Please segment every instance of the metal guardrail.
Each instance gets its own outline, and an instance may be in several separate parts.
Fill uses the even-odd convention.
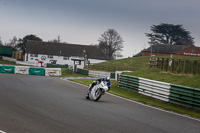
[[[180,105],[196,109],[200,109],[200,89],[183,86],[161,82],[153,80],[131,76],[121,74],[120,77],[119,87],[133,91],[144,95],[148,96],[164,101],[177,104]]]
[[[140,91],[138,90],[139,88],[139,84],[138,80],[139,82],[139,78],[133,76],[123,75],[121,73],[120,78],[119,87],[122,88],[126,89],[136,92]]]
[[[159,82],[160,81],[151,80],[143,78],[139,78],[139,93],[155,98],[160,100],[167,101],[168,103],[169,99],[170,91],[170,87],[171,87],[169,83]]]
[[[98,71],[88,70],[77,68],[77,73],[84,75],[91,76],[92,77],[96,77],[100,78],[108,76],[113,79],[115,79],[115,73],[106,72]]]
[[[108,76],[110,77],[111,73],[107,72],[103,72],[97,71],[89,70],[89,72],[88,76],[95,77],[99,77],[100,78]]]
[[[169,99],[171,103],[180,104],[178,105],[186,106],[191,108],[200,109],[200,89],[199,89],[183,86],[171,84],[170,95]]]

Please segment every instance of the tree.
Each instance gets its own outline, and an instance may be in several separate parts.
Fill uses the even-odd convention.
[[[122,38],[116,30],[112,29],[109,29],[102,34],[101,35],[101,36],[98,41],[99,41],[99,47],[106,56],[108,56],[110,60],[115,59],[116,57],[116,55],[121,55],[120,52],[121,51],[122,51],[123,46],[123,42],[124,42]]]
[[[31,35],[33,34],[30,35],[26,35],[23,39],[19,39],[18,41],[17,48],[18,48],[24,52],[25,53],[26,46],[27,40],[33,40],[38,41],[42,41],[42,39],[41,39],[35,35]]]
[[[185,45],[192,45],[194,44],[193,37],[191,37],[190,32],[185,29],[182,25],[176,25],[170,24],[162,23],[159,25],[155,25],[151,26],[151,31],[154,33],[145,33],[147,37],[151,40],[153,35],[154,37],[155,35],[155,42],[161,44],[169,44],[174,45],[178,44]]]
[[[0,37],[0,46],[4,45],[3,44],[1,40],[1,35]]]
[[[13,39],[10,39],[10,42],[5,45],[10,46],[13,48],[17,45],[17,41],[18,41],[16,36],[14,36]]]

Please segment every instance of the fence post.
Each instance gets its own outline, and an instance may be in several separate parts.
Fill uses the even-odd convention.
[[[171,71],[173,74],[174,70],[174,59],[172,59],[172,66]]]
[[[165,71],[168,71],[169,63],[169,58],[167,58],[165,66]]]
[[[161,71],[163,71],[164,65],[164,58],[162,58],[161,67]]]
[[[188,60],[186,60],[185,63],[185,74],[189,73],[188,72]]]
[[[161,59],[157,58],[157,69],[159,69],[160,65],[160,60]]]
[[[195,60],[193,64],[193,73],[194,75],[197,74],[197,60]]]

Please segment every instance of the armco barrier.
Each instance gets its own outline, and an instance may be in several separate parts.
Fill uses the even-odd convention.
[[[29,74],[32,75],[38,75],[45,76],[45,68],[31,67],[29,69]]]
[[[88,70],[81,69],[77,68],[77,73],[88,76],[89,72]]]
[[[15,66],[9,66],[4,65],[0,66],[0,73],[10,73],[14,74],[15,72]]]
[[[29,68],[31,67],[25,66],[15,66],[15,74],[29,74]]]
[[[110,77],[111,74],[108,72],[103,72],[97,71],[89,70],[89,76],[94,77],[99,77],[100,78],[108,76]]]
[[[121,73],[120,78],[119,87],[130,90],[136,92],[138,92],[139,86],[139,81],[138,83],[139,79],[139,78],[133,76],[123,75]]]
[[[51,64],[47,63],[47,67],[50,68],[68,68],[68,64],[63,65],[55,64]]]
[[[84,75],[91,76],[92,77],[96,77],[100,78],[108,76],[112,79],[115,79],[115,73],[105,72],[98,71],[88,70],[77,68],[77,73]]]
[[[61,74],[61,68],[45,68],[45,76],[60,76]]]
[[[137,92],[142,94],[145,95],[158,99],[172,103],[173,103],[184,106],[197,109],[200,109],[200,89],[183,86],[166,83],[148,79],[125,75],[121,74],[120,77],[119,87]]]
[[[173,103],[189,107],[197,109],[200,109],[200,89],[199,89],[183,86],[171,84],[170,95],[169,99],[171,103]]]
[[[167,101],[169,101],[170,87],[171,87],[169,83],[159,82],[160,81],[151,80],[143,78],[139,78],[139,93],[158,99],[165,101],[169,102]]]

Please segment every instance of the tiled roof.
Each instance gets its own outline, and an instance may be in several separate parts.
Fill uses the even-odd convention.
[[[161,44],[163,45],[159,44],[155,44],[157,45],[152,45],[152,52],[155,53],[171,54],[173,54],[179,51],[192,46],[193,45],[165,45]],[[145,52],[151,52],[151,47],[148,48],[142,51]]]
[[[37,54],[53,55],[62,56],[68,56],[66,57],[75,56],[83,56],[83,52],[85,49],[86,53],[84,54],[86,54],[88,58],[97,59],[108,60],[108,59],[101,51],[97,46],[85,45],[70,44],[62,43],[47,42],[37,41],[28,40],[26,46],[26,53]]]

